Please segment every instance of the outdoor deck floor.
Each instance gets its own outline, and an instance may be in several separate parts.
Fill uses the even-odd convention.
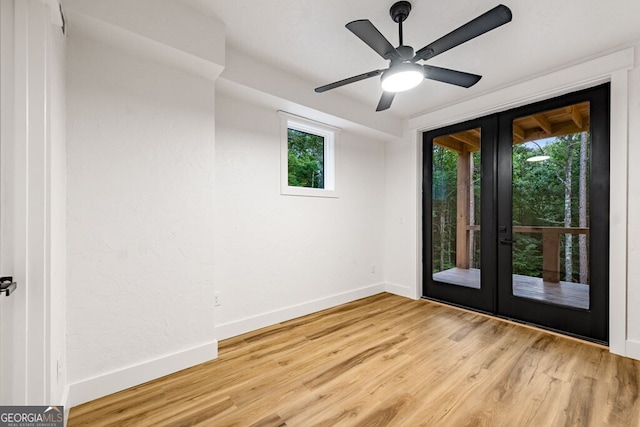
[[[513,293],[515,296],[583,309],[589,309],[589,286],[585,284],[560,281],[559,283],[545,282],[540,278],[513,274]],[[433,277],[436,281],[462,286],[480,289],[480,269],[469,268],[471,269],[452,268],[434,274]]]

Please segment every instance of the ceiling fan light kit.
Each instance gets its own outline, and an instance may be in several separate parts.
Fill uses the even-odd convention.
[[[419,85],[424,79],[424,75],[423,68],[417,64],[409,62],[405,62],[394,65],[382,74],[381,83],[382,89],[387,92],[399,92],[411,89]]]
[[[511,21],[512,17],[510,9],[503,5],[499,5],[428,45],[415,52],[411,46],[404,45],[402,24],[408,17],[411,10],[411,4],[407,1],[399,1],[392,5],[390,9],[391,18],[399,25],[399,47],[394,47],[370,21],[365,19],[350,22],[345,26],[383,58],[390,61],[389,68],[371,71],[316,88],[315,92],[320,93],[352,83],[376,76],[381,75],[381,85],[383,92],[376,111],[383,111],[390,107],[396,92],[406,91],[417,86],[425,79],[434,80],[467,88],[472,86],[480,80],[481,76],[460,71],[422,64],[417,64],[417,61],[427,60]]]

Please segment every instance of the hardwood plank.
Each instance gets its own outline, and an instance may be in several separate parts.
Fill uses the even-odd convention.
[[[415,301],[388,294],[381,294],[220,342],[218,359],[71,409],[68,426],[304,426],[525,426],[558,425],[601,426],[640,426],[640,362],[612,354],[602,347],[424,300]]]

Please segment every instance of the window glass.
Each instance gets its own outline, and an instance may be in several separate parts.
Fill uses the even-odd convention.
[[[288,185],[293,187],[324,188],[324,138],[323,136],[312,134],[294,129],[288,128]]]

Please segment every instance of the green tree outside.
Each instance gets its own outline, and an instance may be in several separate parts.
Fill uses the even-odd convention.
[[[551,159],[541,162],[528,162],[527,158],[540,153],[540,148],[532,144],[518,144],[513,146],[512,212],[514,226],[570,227],[588,227],[589,207],[587,198],[589,169],[580,163],[581,155],[589,159],[590,136],[587,132],[582,142],[582,134],[576,133],[537,142]],[[432,193],[432,264],[434,273],[455,267],[456,247],[457,153],[443,147],[433,145]],[[542,233],[514,233],[513,258],[513,273],[541,278],[542,270]],[[580,267],[588,262],[580,252],[577,236],[567,234],[561,236],[561,270],[571,275],[561,280],[588,283],[588,279],[579,277]],[[474,153],[473,173],[475,225],[480,224],[480,153]],[[480,268],[479,232],[476,236],[472,250],[472,268]],[[586,183],[586,188],[581,189],[579,185],[581,175]],[[574,239],[576,244],[566,244],[566,239]],[[582,202],[585,206],[581,213],[580,206]]]
[[[324,137],[289,128],[288,131],[288,185],[293,187],[324,188]]]

